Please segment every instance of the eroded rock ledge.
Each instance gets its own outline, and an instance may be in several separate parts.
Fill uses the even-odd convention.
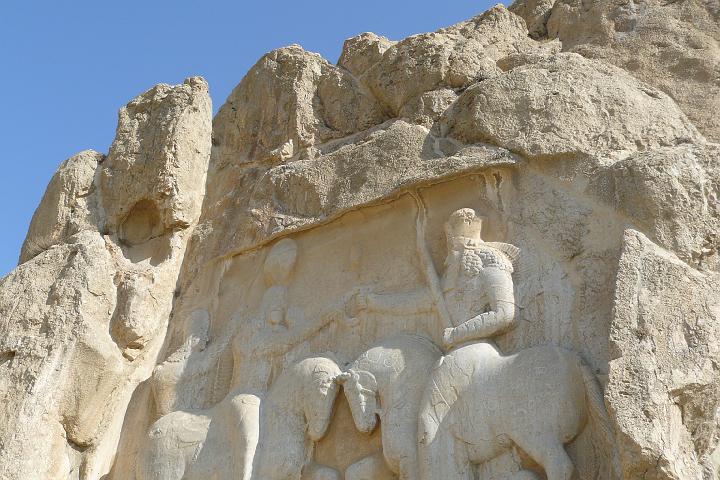
[[[669,4],[616,5],[600,1],[585,6],[561,0],[500,5],[466,22],[396,42],[368,32],[347,40],[337,66],[295,45],[268,53],[248,72],[212,121],[207,83],[196,76],[177,86],[157,85],[121,109],[116,137],[108,154],[84,151],[61,164],[33,218],[17,267],[0,284],[0,479],[363,479],[469,478],[526,480],[579,478],[718,479],[720,287],[720,176],[717,122],[718,9],[694,0]],[[360,418],[371,397],[380,417]],[[392,366],[393,374],[373,370],[380,364]],[[472,443],[492,436],[491,446]]]

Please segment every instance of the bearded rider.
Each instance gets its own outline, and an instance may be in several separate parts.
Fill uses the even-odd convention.
[[[482,221],[471,208],[463,208],[452,213],[445,225],[448,253],[445,262],[445,271],[440,283],[446,307],[452,327],[444,328],[443,341],[445,348],[450,349],[475,341],[492,338],[515,326],[516,309],[512,276],[519,249],[513,245],[497,242],[486,242],[481,239]],[[417,314],[440,310],[427,290],[397,294],[376,294],[361,288],[353,292],[349,299],[347,307],[352,317],[362,310],[393,314]]]

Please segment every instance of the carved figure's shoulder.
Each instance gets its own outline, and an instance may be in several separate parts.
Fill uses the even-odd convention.
[[[461,259],[461,265],[463,270],[471,275],[478,275],[483,268],[485,263],[483,259],[482,253],[478,250],[474,248],[466,248],[463,253]]]
[[[513,272],[517,264],[520,254],[520,249],[513,245],[501,242],[486,242],[475,248],[482,260],[484,267],[492,267],[504,269]]]

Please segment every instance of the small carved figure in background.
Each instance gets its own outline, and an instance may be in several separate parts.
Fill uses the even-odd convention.
[[[262,272],[266,287],[255,315],[249,318],[234,315],[235,334],[231,341],[217,341],[212,348],[206,348],[210,318],[206,311],[194,311],[186,327],[186,342],[157,369],[154,393],[162,417],[151,426],[148,448],[138,467],[138,476],[143,479],[174,480],[228,475],[243,480],[257,478],[253,472],[256,449],[261,436],[268,445],[282,446],[286,462],[278,467],[283,472],[294,471],[299,476],[304,464],[306,444],[305,431],[314,440],[327,428],[338,386],[333,382],[340,369],[329,359],[304,360],[289,369],[297,378],[291,379],[281,372],[283,355],[336,318],[333,312],[307,320],[301,311],[289,305],[288,288],[297,259],[297,245],[292,239],[282,239],[271,248],[265,260]],[[229,343],[233,346],[233,387],[225,398],[210,409],[199,410],[177,399],[197,390],[184,388],[186,373],[195,376],[206,366],[208,370],[217,360],[217,353]],[[228,465],[204,455],[204,449],[227,451]],[[277,477],[267,460],[260,461],[268,479]],[[270,414],[261,415],[261,403],[268,396]],[[295,404],[283,407],[277,391],[282,391],[283,399]],[[326,475],[331,469],[315,466],[318,475]],[[185,365],[190,356],[194,358],[191,371]],[[268,393],[268,388],[275,383],[279,384]],[[278,451],[271,447],[270,454]]]
[[[184,342],[159,365],[154,369],[151,385],[157,415],[162,416],[176,410],[183,410],[197,408],[196,404],[203,399],[201,393],[205,379],[214,367],[221,349],[227,346],[227,342],[215,342],[211,348],[207,348],[210,323],[210,316],[206,309],[196,309],[187,317],[183,330]]]
[[[279,241],[270,249],[263,266],[263,276],[266,287],[255,317],[248,319],[233,317],[233,324],[239,327],[232,343],[233,359],[233,389],[228,395],[232,414],[235,473],[246,472],[240,478],[247,478],[252,469],[254,455],[261,432],[260,412],[262,399],[270,386],[283,368],[283,355],[318,331],[336,318],[332,313],[306,318],[302,311],[289,305],[288,290],[297,261],[298,247],[294,240],[286,238]]]

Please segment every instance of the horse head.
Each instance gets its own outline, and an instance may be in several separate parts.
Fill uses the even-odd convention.
[[[377,396],[377,382],[375,376],[371,373],[366,371],[350,369],[337,377],[336,381],[342,385],[352,413],[353,419],[359,431],[366,433],[372,432],[375,428],[377,424],[377,415],[379,408]]]
[[[303,398],[299,399],[303,404],[303,409],[307,423],[309,437],[314,441],[318,441],[325,435],[333,415],[333,407],[339,388],[335,378],[341,374],[341,370],[333,360],[323,357],[315,357],[304,361],[309,362],[308,374],[303,391]]]

